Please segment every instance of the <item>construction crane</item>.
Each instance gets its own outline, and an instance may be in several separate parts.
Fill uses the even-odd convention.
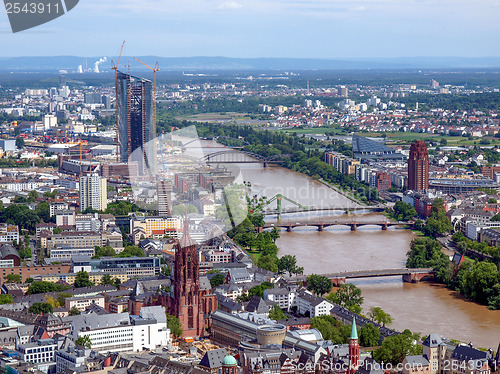
[[[157,121],[156,106],[156,72],[160,70],[158,67],[159,62],[156,62],[156,64],[154,68],[145,63],[139,59],[135,57],[134,58],[134,59],[153,71],[153,86],[154,106],[154,136],[156,136],[156,125]]]
[[[123,51],[125,43],[125,41],[123,41],[118,58],[116,64],[114,64],[113,60],[111,61],[113,66],[111,67],[115,72],[115,107],[116,127],[117,149],[117,161],[119,161],[120,153],[120,146],[119,131],[118,112],[119,114],[118,101],[119,103],[118,96],[118,92],[117,75],[119,64]]]

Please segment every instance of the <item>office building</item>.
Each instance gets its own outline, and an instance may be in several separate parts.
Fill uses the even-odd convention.
[[[410,151],[408,163],[408,189],[418,191],[429,189],[429,158],[425,141],[420,140],[412,143],[410,147]]]
[[[171,195],[173,186],[169,182],[162,180],[157,181],[157,191],[158,211],[158,215],[161,217],[167,216],[171,216]]]
[[[101,177],[96,174],[85,176],[81,176],[79,185],[80,189],[80,211],[83,211],[89,207],[90,207],[96,210],[103,211],[107,209],[107,182],[106,178]]]
[[[153,87],[151,81],[120,72],[118,70],[116,83],[117,87],[117,95],[116,106],[118,134],[117,138],[120,161],[124,162],[137,161],[138,165],[139,175],[146,175],[150,176],[156,174],[156,159],[154,142],[155,136]]]
[[[142,307],[139,317],[127,313],[100,315],[91,314],[75,316],[72,321],[71,336],[74,340],[82,336],[88,336],[91,341],[92,349],[101,353],[118,352],[141,352],[147,349],[154,349],[168,345],[171,341],[164,308],[160,306]]]

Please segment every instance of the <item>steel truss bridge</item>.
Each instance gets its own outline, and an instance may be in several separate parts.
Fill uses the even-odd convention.
[[[265,167],[269,164],[277,164],[285,162],[291,155],[286,154],[284,155],[275,155],[267,157],[254,153],[241,150],[230,149],[230,150],[211,153],[201,158],[200,161],[207,164],[219,164],[242,163],[262,163]],[[250,156],[251,158],[247,157]]]

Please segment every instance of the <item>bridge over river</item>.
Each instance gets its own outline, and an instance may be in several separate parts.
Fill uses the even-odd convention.
[[[332,226],[337,226],[341,225],[350,227],[351,231],[356,231],[358,227],[367,226],[380,226],[382,230],[386,230],[390,227],[395,226],[402,226],[407,225],[407,223],[401,222],[379,221],[332,221],[328,222],[314,221],[304,221],[300,222],[285,222],[267,223],[263,226],[256,229],[261,232],[265,229],[276,227],[279,228],[285,228],[287,232],[291,232],[294,228],[299,227],[316,227],[318,231],[322,231],[326,228]]]
[[[345,283],[347,279],[382,277],[395,276],[401,275],[403,282],[416,283],[426,277],[434,276],[435,272],[432,268],[401,268],[397,269],[366,270],[356,271],[350,271],[334,273],[320,274],[332,280],[335,286]],[[307,276],[302,275],[291,279],[292,281],[303,282],[307,280]]]

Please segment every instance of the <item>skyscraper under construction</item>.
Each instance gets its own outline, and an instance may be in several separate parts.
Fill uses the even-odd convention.
[[[137,77],[117,71],[116,92],[117,135],[118,149],[121,162],[137,162],[139,175],[144,176],[154,176],[156,173],[156,159],[154,139],[155,139],[154,127],[154,105],[153,86],[151,81],[146,79]]]

